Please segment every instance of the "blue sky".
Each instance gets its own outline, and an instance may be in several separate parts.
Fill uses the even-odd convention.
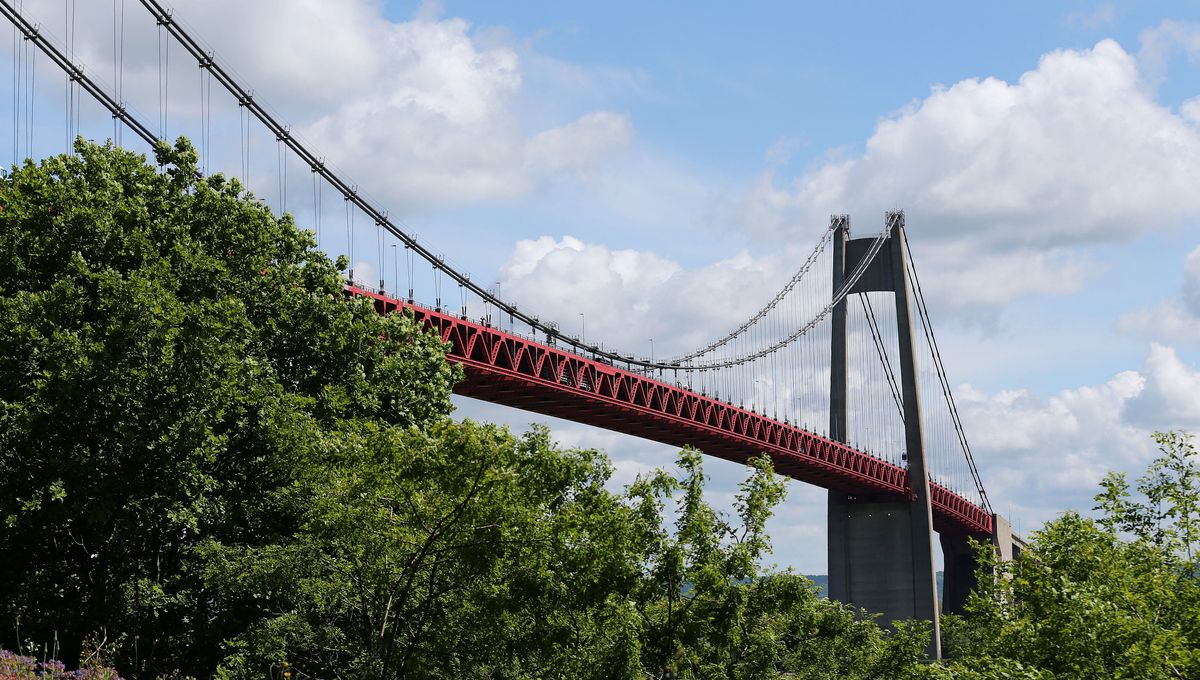
[[[1087,49],[1105,37],[1137,50],[1139,33],[1166,18],[1184,21],[1200,18],[1200,9],[1188,3],[866,3],[748,3],[735,11],[726,3],[657,3],[615,2],[589,5],[549,2],[498,3],[448,2],[442,4],[443,15],[465,17],[479,30],[496,27],[539,54],[584,66],[622,69],[645,77],[642,88],[604,92],[576,104],[626,109],[636,118],[639,136],[668,154],[736,176],[760,171],[765,151],[784,137],[800,141],[791,161],[798,168],[817,161],[832,148],[858,149],[879,117],[929,93],[930,86],[990,75],[1010,81],[1035,65],[1042,54],[1061,48]],[[1161,102],[1175,105],[1194,94],[1197,77],[1185,64],[1172,63],[1171,76],[1161,89]],[[414,14],[414,3],[388,3],[388,15],[399,19]],[[529,89],[542,87],[533,72]]]
[[[1099,476],[1108,469],[1139,471],[1154,452],[1147,435],[1161,427],[1200,428],[1200,98],[1200,5],[1177,3],[728,3],[401,2],[290,0],[177,0],[174,10],[284,119],[430,245],[477,278],[498,281],[507,296],[569,327],[584,310],[589,334],[644,353],[652,336],[660,353],[722,329],[763,301],[789,276],[835,212],[849,212],[859,235],[877,230],[884,210],[903,207],[951,378],[995,505],[1026,531],[1065,508],[1087,510]],[[824,499],[817,489],[795,484],[773,525],[778,563],[810,573],[824,572]],[[155,30],[136,3],[129,3],[124,98],[144,113],[158,109]],[[549,422],[564,444],[604,447],[617,463],[616,485],[673,457],[670,448],[560,421]],[[92,72],[112,81],[112,4],[77,2],[76,53]],[[62,151],[63,82],[41,62],[35,155]],[[198,135],[196,69],[175,52],[171,60],[170,134]],[[212,165],[237,174],[237,107],[216,100]],[[268,201],[277,195],[272,139],[260,136],[251,187]],[[459,413],[523,426],[539,417],[461,399]],[[63,35],[61,0],[27,0],[26,9],[51,34]],[[713,460],[711,491],[726,507],[742,473],[736,466]],[[111,121],[85,105],[82,132],[97,139],[111,135]],[[287,206],[302,224],[315,222],[306,198]],[[11,73],[11,53],[0,43],[0,73]],[[378,270],[373,255],[359,255],[359,272]],[[330,251],[346,247],[335,230],[324,238]],[[703,290],[702,300],[680,300],[675,290]],[[11,107],[0,107],[0,129],[11,129]]]

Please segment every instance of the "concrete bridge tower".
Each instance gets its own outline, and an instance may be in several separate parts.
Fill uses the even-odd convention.
[[[829,593],[831,598],[882,614],[882,622],[890,625],[894,620],[919,619],[930,621],[934,630],[928,656],[940,658],[940,624],[934,556],[934,535],[910,301],[912,295],[903,240],[903,213],[888,214],[894,225],[887,240],[849,294],[877,291],[894,292],[898,330],[898,343],[910,500],[850,495],[831,490],[829,494],[828,539]],[[846,325],[847,311],[844,298],[832,312],[830,423],[830,437],[846,444],[848,429]],[[849,217],[834,217],[833,258],[833,291],[840,290],[848,272],[853,272],[867,252],[874,238],[849,239]]]
[[[904,241],[904,215],[898,212],[887,215],[893,226],[889,237],[849,293],[893,292],[895,301],[903,415],[910,499],[845,494],[831,489],[828,499],[828,561],[830,598],[880,614],[886,626],[897,620],[918,619],[931,621],[933,634],[927,653],[932,658],[940,658],[940,612],[961,612],[968,593],[974,587],[976,562],[965,535],[941,535],[944,562],[943,601],[939,607],[934,555],[934,533],[911,303],[913,296]],[[830,409],[830,437],[847,444],[847,310],[845,298],[832,311]],[[848,215],[834,216],[832,289],[836,292],[867,254],[875,237],[850,239]],[[993,542],[1002,558],[1010,559],[1020,545],[1004,518],[993,515]]]

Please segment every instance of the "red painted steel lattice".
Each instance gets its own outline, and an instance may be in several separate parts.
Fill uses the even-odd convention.
[[[454,391],[466,396],[629,434],[674,446],[692,445],[706,454],[741,463],[762,452],[770,454],[776,471],[791,478],[854,495],[895,498],[908,496],[907,470],[838,442],[696,392],[485,325],[355,287],[346,288],[352,294],[372,298],[378,311],[410,310],[420,322],[434,328],[451,347],[447,359],[463,366],[467,377]],[[935,530],[987,538],[992,532],[992,517],[984,509],[939,484],[930,483]]]

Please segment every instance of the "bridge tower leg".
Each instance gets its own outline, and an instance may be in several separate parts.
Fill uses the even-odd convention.
[[[832,598],[882,615],[882,622],[890,626],[896,620],[921,619],[932,623],[932,638],[926,654],[932,658],[940,658],[940,621],[933,551],[934,534],[911,313],[907,258],[902,245],[903,213],[893,213],[886,218],[895,221],[890,238],[850,292],[891,291],[895,297],[910,500],[857,496],[830,490],[829,495],[828,542],[829,594]],[[848,444],[846,325],[846,299],[833,308],[831,347],[830,437]],[[848,271],[854,271],[873,238],[850,240],[848,216],[835,216],[833,290],[840,289]]]

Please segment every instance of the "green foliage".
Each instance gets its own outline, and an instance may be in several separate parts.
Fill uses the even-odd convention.
[[[606,621],[621,613],[607,602],[607,585],[631,578],[625,557],[634,538],[621,532],[627,512],[602,486],[608,475],[607,463],[595,451],[565,452],[551,446],[546,430],[536,429],[520,439],[497,427],[466,422],[433,424],[427,431],[367,427],[347,435],[303,484],[308,502],[303,526],[284,543],[247,549],[213,546],[206,551],[208,587],[261,609],[257,623],[229,642],[231,654],[224,664],[225,675],[256,677],[270,661],[287,655],[294,665],[316,675],[337,675],[339,669],[367,677],[488,677],[512,668],[537,667],[589,670],[606,659]],[[592,647],[600,658],[582,658],[577,654]]]
[[[283,655],[310,674],[336,676],[339,669],[370,677],[532,677],[553,678],[726,677],[897,678],[921,656],[927,633],[920,627],[887,634],[865,616],[817,596],[811,581],[791,574],[764,574],[757,562],[767,547],[761,526],[783,493],[765,458],[757,461],[738,498],[741,524],[736,528],[704,502],[699,454],[686,449],[680,456],[681,478],[659,471],[636,481],[624,498],[603,489],[611,470],[599,452],[558,450],[541,427],[518,439],[498,428],[467,423],[443,423],[425,432],[368,432],[344,442],[326,473],[311,480],[316,495],[305,528],[288,543],[263,549],[214,551],[208,555],[207,587],[258,602],[264,613],[256,625],[230,642],[223,677],[252,677]],[[661,512],[680,489],[674,532],[668,531]]]
[[[973,657],[965,659],[956,659],[941,663],[931,664],[913,672],[911,677],[932,680],[1053,680],[1055,677],[1053,673],[1033,667],[1009,658]]]
[[[978,660],[1027,673],[1051,673],[1058,678],[1200,678],[1200,585],[1195,558],[1198,480],[1194,448],[1186,435],[1168,433],[1155,435],[1163,453],[1138,482],[1141,499],[1133,497],[1123,475],[1109,474],[1096,498],[1101,517],[1095,521],[1067,512],[1033,535],[1029,548],[1012,563],[998,563],[988,549],[981,549],[980,586],[967,603],[968,618],[947,621],[945,629],[951,650],[968,666]]]
[[[65,659],[76,658],[92,632],[118,637],[125,668],[150,671],[216,665],[219,641],[243,626],[247,611],[225,606],[204,589],[201,547],[266,544],[291,533],[302,519],[301,498],[291,490],[349,420],[374,419],[410,427],[444,419],[456,373],[444,362],[442,345],[403,316],[379,317],[366,302],[345,300],[335,266],[314,249],[313,239],[220,176],[197,181],[194,150],[183,140],[173,148],[159,147],[160,173],[140,156],[79,141],[76,154],[27,164],[0,180],[0,555],[0,637],[60,640]]]
[[[929,632],[919,627],[906,628],[888,634],[862,612],[856,613],[837,603],[818,598],[813,583],[798,575],[763,571],[760,562],[770,547],[764,524],[784,496],[783,482],[775,477],[767,457],[755,458],[736,498],[737,525],[714,511],[703,499],[704,476],[699,452],[687,449],[678,457],[682,476],[678,480],[661,472],[638,480],[628,493],[650,533],[645,573],[632,594],[645,642],[643,657],[647,670],[665,677],[690,678],[730,677],[897,678],[921,656]],[[678,492],[674,532],[667,532],[663,520],[664,501]]]

